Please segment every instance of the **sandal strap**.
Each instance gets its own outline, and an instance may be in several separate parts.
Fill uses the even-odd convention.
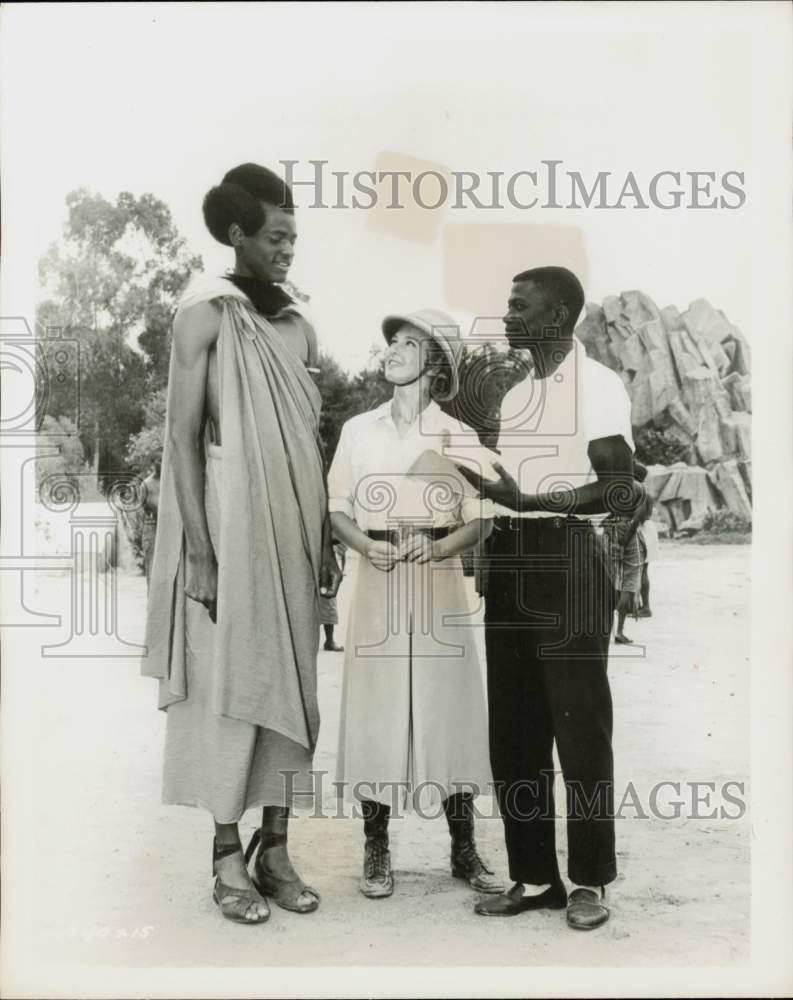
[[[275,875],[264,865],[260,855],[254,863],[254,883],[264,895],[271,895],[282,898],[286,896],[290,901],[296,903],[303,892],[309,892],[319,900],[321,898],[318,891],[305,883],[298,874],[292,879],[285,879]]]
[[[229,907],[235,907],[241,904],[245,904],[245,912],[253,905],[267,904],[266,900],[253,885],[249,888],[239,888],[225,884],[218,875],[215,881],[214,891],[215,899],[223,912]]]
[[[303,893],[308,893],[314,896],[319,901],[321,897],[318,891],[304,882],[299,876],[289,880],[278,878],[266,870],[257,869],[256,876],[258,883],[261,887],[261,891],[266,895],[273,896],[277,901],[290,903],[296,906]]]
[[[239,841],[235,844],[219,844],[215,838],[213,841],[213,852],[212,857],[213,869],[213,873],[217,862],[236,853],[242,853],[242,846]]]
[[[261,828],[257,828],[253,833],[250,841],[244,853],[245,864],[249,864],[258,846],[259,853],[272,847],[283,845],[287,843],[287,833],[282,833],[264,832]]]
[[[260,834],[259,843],[260,853],[272,847],[281,846],[287,844],[287,833],[281,833],[265,832],[260,830]]]
[[[247,866],[248,865],[261,839],[261,829],[257,827],[254,831],[250,841],[244,853],[244,860]]]
[[[247,900],[251,903],[259,903],[265,901],[254,885],[246,888],[235,887],[223,882],[220,876],[216,876],[215,889],[216,893],[220,896],[223,901],[235,899]]]

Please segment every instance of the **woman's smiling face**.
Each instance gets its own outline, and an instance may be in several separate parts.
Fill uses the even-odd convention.
[[[416,381],[426,367],[428,341],[433,340],[428,334],[409,324],[403,324],[393,336],[386,351],[384,366],[386,380],[394,385],[404,385]]]

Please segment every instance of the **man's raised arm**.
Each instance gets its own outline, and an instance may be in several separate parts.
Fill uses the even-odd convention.
[[[551,493],[523,494],[512,476],[496,462],[492,464],[500,478],[496,480],[488,480],[458,464],[458,469],[483,497],[520,512],[550,512],[576,515],[610,513],[625,517],[633,514],[643,501],[646,494],[644,488],[633,479],[632,450],[621,435],[591,440],[587,452],[598,481],[558,494]]]
[[[186,595],[209,608],[212,621],[216,621],[217,579],[217,562],[210,538],[204,505],[205,474],[200,437],[205,418],[206,388],[209,354],[217,339],[220,323],[220,309],[211,302],[198,304],[181,312],[174,323],[173,342],[173,362],[169,384],[167,405],[170,449],[176,495],[186,537]]]

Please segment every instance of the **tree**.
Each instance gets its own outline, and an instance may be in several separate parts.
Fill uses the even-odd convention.
[[[81,188],[67,196],[68,217],[61,245],[52,245],[40,262],[40,280],[46,296],[37,310],[38,330],[59,329],[64,337],[77,339],[80,348],[79,369],[72,359],[69,379],[49,387],[48,413],[54,417],[69,413],[75,385],[79,387],[79,431],[81,443],[98,479],[104,474],[125,470],[128,439],[142,429],[146,397],[166,385],[171,321],[176,302],[192,271],[201,265],[200,257],[188,255],[183,239],[177,234],[168,207],[149,193],[138,198],[122,192],[114,203]]]
[[[348,409],[348,416],[371,410],[391,397],[393,389],[385,378],[383,361],[384,357],[384,348],[377,346],[372,346],[368,363],[358,374],[353,377],[350,388],[350,403]]]
[[[86,468],[83,448],[78,436],[76,425],[67,417],[55,418],[47,414],[43,419],[36,460],[36,488],[39,493],[43,481],[52,475],[75,476],[74,483],[79,489],[78,477],[86,472]],[[57,445],[58,454],[53,454]]]
[[[145,477],[154,465],[162,461],[165,425],[167,388],[163,387],[155,392],[147,401],[144,408],[143,429],[130,438],[126,456],[127,463],[135,472]]]
[[[342,425],[349,415],[350,395],[350,378],[330,355],[321,353],[318,366],[320,370],[316,378],[316,383],[322,398],[322,408],[320,418],[320,434],[324,447],[326,462],[331,462],[338,443]]]
[[[373,346],[367,366],[354,376],[346,374],[333,357],[324,353],[320,356],[319,365],[320,371],[315,381],[322,397],[322,408],[320,420],[320,431],[328,464],[332,461],[337,446],[343,423],[351,417],[371,409],[391,397],[391,388],[384,378],[382,367],[382,350]]]

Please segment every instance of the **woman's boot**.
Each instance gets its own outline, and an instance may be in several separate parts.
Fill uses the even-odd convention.
[[[502,893],[504,888],[502,883],[485,864],[479,855],[474,840],[473,796],[469,793],[458,793],[447,798],[443,803],[451,836],[451,871],[453,876],[467,881],[470,886],[481,893]]]
[[[392,895],[394,885],[389,848],[388,827],[390,808],[386,805],[368,800],[362,800],[362,807],[364,822],[365,844],[363,872],[360,883],[360,890],[367,898],[384,898]]]

